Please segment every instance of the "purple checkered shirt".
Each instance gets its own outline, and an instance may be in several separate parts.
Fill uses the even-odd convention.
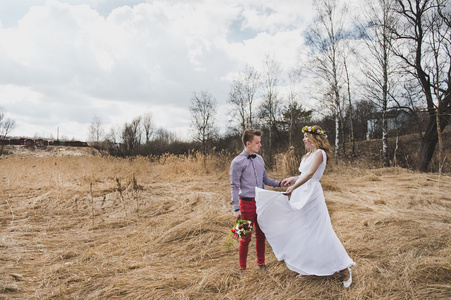
[[[254,158],[248,158],[249,154],[244,151],[236,157],[235,157],[231,164],[230,170],[231,188],[231,202],[234,210],[237,211],[239,208],[239,197],[255,198],[255,186],[264,189],[266,184],[267,185],[275,187],[279,187],[281,182],[268,177],[266,173],[264,160],[259,154]]]

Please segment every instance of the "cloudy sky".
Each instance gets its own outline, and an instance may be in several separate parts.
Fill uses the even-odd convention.
[[[60,137],[88,140],[88,126],[95,116],[101,119],[106,129],[123,124],[144,113],[152,113],[155,125],[174,132],[181,138],[188,137],[190,116],[188,110],[189,100],[194,91],[207,91],[217,99],[219,114],[217,120],[225,126],[226,121],[227,99],[231,80],[236,73],[243,71],[247,64],[261,69],[265,55],[270,55],[287,70],[299,62],[299,51],[304,47],[303,33],[313,17],[311,0],[246,0],[47,0],[1,0],[0,6],[0,106],[6,110],[7,116],[16,120],[16,127],[11,135],[28,136],[56,137],[58,128]]]

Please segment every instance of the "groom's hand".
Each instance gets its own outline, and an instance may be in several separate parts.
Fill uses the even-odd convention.
[[[240,211],[236,211],[235,213],[234,211],[234,219],[236,220],[240,218],[241,216],[241,212]]]

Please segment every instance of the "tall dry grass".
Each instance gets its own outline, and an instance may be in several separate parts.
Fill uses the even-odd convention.
[[[337,276],[298,280],[293,272],[275,258],[268,244],[267,251],[268,272],[257,271],[255,249],[250,249],[247,274],[242,277],[238,271],[238,244],[229,237],[232,220],[228,168],[232,157],[225,155],[204,157],[195,154],[190,156],[173,156],[127,159],[92,157],[51,156],[45,157],[12,157],[0,160],[0,204],[1,208],[0,271],[0,299],[118,299],[382,299],[446,299],[451,297],[451,263],[450,228],[451,188],[450,177],[417,173],[397,168],[365,169],[331,165],[323,178],[322,183],[334,228],[348,252],[357,264],[353,269],[354,281],[349,289],[343,289]],[[287,171],[281,167],[268,174],[272,177],[281,179]],[[289,168],[293,162],[278,161],[277,165]]]

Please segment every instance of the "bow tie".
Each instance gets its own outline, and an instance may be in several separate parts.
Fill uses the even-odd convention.
[[[253,155],[248,155],[247,158],[249,159],[253,158],[251,159],[256,158],[256,154],[251,154]]]

